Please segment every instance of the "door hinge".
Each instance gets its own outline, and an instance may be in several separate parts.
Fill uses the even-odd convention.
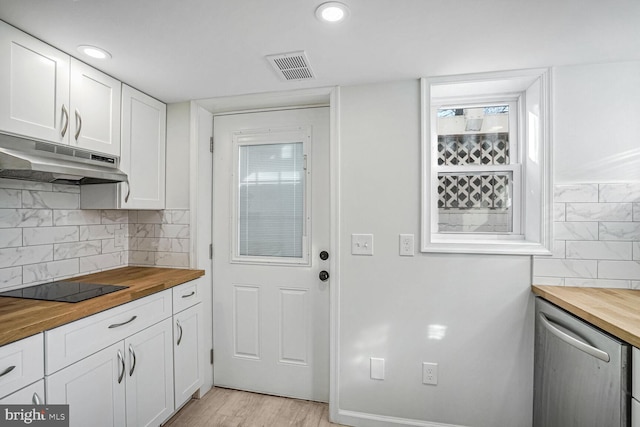
[[[210,364],[213,364],[214,360],[214,351],[212,348],[210,351]]]
[[[213,246],[211,243],[209,246],[209,259],[212,259],[213,255]]]
[[[214,153],[213,152],[213,147],[214,145],[213,138],[211,135],[210,140],[210,152]]]

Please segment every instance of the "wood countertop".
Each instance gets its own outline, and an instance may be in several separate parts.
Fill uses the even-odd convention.
[[[547,286],[533,285],[532,289],[534,293],[607,332],[632,345],[640,348],[640,290],[623,289]]]
[[[205,275],[203,270],[144,267],[124,267],[115,269],[67,279],[65,281],[83,282],[129,286],[129,288],[76,303],[57,302],[5,297],[0,297],[0,345],[4,345],[97,313],[181,284]]]

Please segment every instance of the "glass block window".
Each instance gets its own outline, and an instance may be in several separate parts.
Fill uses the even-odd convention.
[[[514,171],[512,165],[512,158],[515,150],[510,131],[509,104],[503,105],[483,105],[459,108],[455,107],[442,107],[437,110],[437,136],[436,157],[437,185],[438,233],[514,233],[513,199]]]

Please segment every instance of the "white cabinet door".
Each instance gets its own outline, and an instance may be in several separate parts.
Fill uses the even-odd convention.
[[[58,143],[68,144],[70,131],[69,126],[69,56],[38,40],[0,21],[0,131]]]
[[[127,209],[165,209],[165,171],[166,131],[166,105],[126,85],[122,87],[122,133],[121,168],[128,176],[129,184],[120,184],[120,207]]]
[[[0,404],[6,405],[8,404],[31,405],[29,404],[39,405],[45,403],[44,382],[44,379],[42,379],[0,400]]]
[[[70,427],[120,427],[125,426],[125,384],[124,347],[121,341],[86,358],[46,378],[46,395],[48,404],[69,404]]]
[[[171,317],[132,336],[124,341],[127,354],[126,394],[126,426],[158,426],[172,414],[174,409],[173,388],[173,369],[172,336]]]
[[[44,357],[43,334],[38,334],[0,347],[0,397],[6,396],[44,377]]]
[[[71,145],[97,152],[120,156],[120,122],[121,82],[83,63],[72,58],[70,67],[71,133]]]
[[[632,398],[631,401],[631,426],[634,427],[640,427],[640,402],[634,398]]]
[[[174,364],[175,386],[175,405],[177,409],[190,398],[201,386],[203,382],[202,374],[203,363],[205,356],[202,350],[204,319],[202,304],[198,304],[192,307],[174,315]]]

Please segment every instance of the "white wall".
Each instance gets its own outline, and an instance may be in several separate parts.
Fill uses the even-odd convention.
[[[189,209],[189,181],[190,177],[189,172],[189,157],[190,153],[189,149],[190,133],[190,102],[185,102],[176,104],[167,104],[167,140],[166,157],[167,161],[166,174],[166,209]]]
[[[534,282],[538,284],[620,288],[640,288],[640,273],[637,269],[640,255],[640,61],[630,62],[560,67],[554,70],[555,84],[554,114],[555,176],[554,207],[554,248],[552,257],[536,257],[534,264]]]
[[[640,181],[640,61],[631,62],[559,67],[554,70],[555,99],[554,106],[555,184],[575,183],[600,183]]]
[[[533,334],[532,299],[530,292],[530,257],[421,254],[409,259],[398,255],[398,233],[411,233],[419,237],[420,207],[420,159],[419,84],[416,80],[341,88],[340,114],[341,176],[341,224],[340,353],[339,404],[343,421],[363,425],[364,421],[348,411],[459,425],[497,427],[530,426],[532,406]],[[374,256],[366,257],[349,255],[351,233],[374,233]],[[422,361],[439,363],[439,385],[429,386],[421,384]],[[369,379],[369,357],[384,357],[386,364],[386,379],[382,381]],[[439,340],[429,338],[429,325],[446,326],[445,337]]]

